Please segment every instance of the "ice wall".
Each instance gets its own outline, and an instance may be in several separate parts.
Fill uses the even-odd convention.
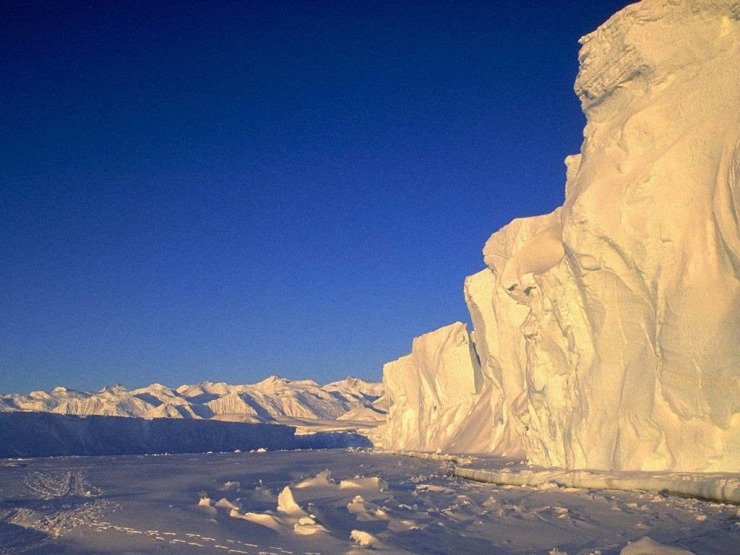
[[[279,449],[293,449],[298,447],[293,427],[268,424],[250,424],[183,419],[161,419],[147,420],[139,418],[94,415],[84,417],[37,412],[0,412],[0,457],[33,457],[83,455],[106,455],[166,453],[248,450],[260,448]]]
[[[385,390],[389,394],[390,410],[384,445],[389,448],[413,450],[458,449],[468,445],[470,441],[469,435],[477,435],[476,429],[455,426],[456,422],[468,419],[477,406],[482,384],[479,362],[469,333],[465,325],[458,322],[414,339],[412,353],[385,365],[383,379]]]
[[[460,360],[455,369],[445,365],[443,380],[437,377],[448,343],[437,341],[437,356],[430,361],[421,354],[430,348],[415,340],[412,354],[386,366],[384,379],[392,400],[385,442],[397,448],[523,453],[535,464],[576,468],[613,469],[740,470],[740,85],[740,2],[727,0],[644,0],[623,10],[581,41],[580,68],[575,87],[587,119],[581,154],[566,158],[567,174],[565,206],[548,215],[516,220],[491,236],[484,249],[485,270],[466,279],[465,293],[474,329],[475,349],[481,364]],[[445,396],[445,382],[476,383],[466,407],[453,416],[428,409]]]

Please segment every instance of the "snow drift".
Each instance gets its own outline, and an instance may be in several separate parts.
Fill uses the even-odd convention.
[[[581,40],[580,71],[574,86],[587,119],[581,154],[568,157],[565,204],[548,215],[516,220],[494,234],[483,248],[486,269],[466,279],[465,295],[475,331],[470,336],[459,323],[414,340],[412,354],[384,366],[384,381],[391,403],[383,445],[393,448],[524,455],[534,464],[571,468],[706,471],[740,470],[740,73],[740,3],[736,0],[644,0],[621,11]]]

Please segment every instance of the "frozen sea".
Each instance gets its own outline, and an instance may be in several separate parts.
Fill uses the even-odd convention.
[[[475,482],[453,476],[454,461],[402,456],[359,449],[330,449],[231,453],[128,456],[70,457],[0,460],[0,553],[265,553],[284,554],[337,553],[621,553],[740,553],[740,523],[738,506],[654,493],[569,488],[501,486]],[[484,464],[503,467],[507,461],[491,459]]]

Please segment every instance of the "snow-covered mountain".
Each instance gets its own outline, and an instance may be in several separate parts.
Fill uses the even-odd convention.
[[[254,385],[232,385],[225,383],[204,382],[196,385],[184,385],[174,389],[156,383],[143,388],[131,389],[118,385],[106,387],[97,392],[79,391],[58,387],[49,392],[35,391],[27,395],[8,394],[0,396],[0,411],[28,411],[78,415],[92,415],[151,418],[182,418],[256,422],[331,421],[338,419],[375,423],[379,414],[384,415],[383,385],[351,377],[322,386],[311,380],[289,380],[274,375]]]
[[[740,471],[740,3],[736,0],[645,0],[625,8],[581,41],[580,70],[575,87],[587,119],[581,154],[568,156],[564,206],[547,215],[515,220],[488,239],[483,251],[486,269],[466,279],[465,294],[475,332],[458,323],[414,339],[412,353],[384,366],[384,381],[390,400],[389,421],[382,443],[391,448],[499,453],[527,457],[532,463],[573,468],[711,471]]]

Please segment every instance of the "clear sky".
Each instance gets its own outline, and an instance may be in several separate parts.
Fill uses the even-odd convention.
[[[118,382],[133,388],[157,381],[171,386],[208,380],[251,384],[273,373],[325,382],[351,375],[380,380],[383,363],[409,352],[413,337],[468,316],[462,292],[464,277],[483,268],[481,249],[490,234],[514,218],[548,212],[563,202],[565,155],[579,151],[584,120],[572,89],[577,70],[578,40],[626,4],[628,0],[517,1],[255,1],[22,1],[3,1],[0,12],[0,393],[25,392],[59,385],[90,390]]]

